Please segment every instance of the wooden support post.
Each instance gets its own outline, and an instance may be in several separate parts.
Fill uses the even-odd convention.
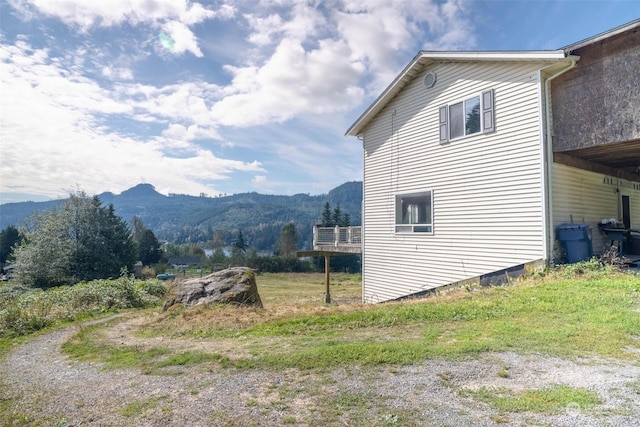
[[[328,304],[331,303],[330,290],[330,256],[329,254],[325,254],[325,284],[324,303]]]

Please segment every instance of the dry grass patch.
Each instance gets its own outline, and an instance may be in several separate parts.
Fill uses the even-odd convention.
[[[361,276],[335,273],[331,277],[331,292],[333,304],[327,305],[322,302],[324,290],[324,273],[266,273],[256,276],[257,286],[263,303],[264,309],[246,306],[212,305],[203,305],[186,308],[178,304],[164,312],[150,318],[143,328],[142,336],[152,336],[158,334],[165,336],[183,337],[192,335],[205,336],[215,331],[223,330],[227,331],[240,330],[271,321],[299,316],[313,315],[356,310],[368,307],[361,303]]]

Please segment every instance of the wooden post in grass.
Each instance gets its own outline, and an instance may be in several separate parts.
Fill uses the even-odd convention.
[[[351,250],[336,250],[332,245],[331,250],[326,250],[321,248],[310,251],[296,251],[296,257],[319,257],[324,256],[325,260],[325,282],[324,303],[329,304],[331,303],[330,288],[330,257],[336,255],[340,255],[361,254],[361,247],[355,247]]]
[[[325,284],[324,303],[328,304],[331,303],[330,290],[330,256],[329,254],[325,254]]]

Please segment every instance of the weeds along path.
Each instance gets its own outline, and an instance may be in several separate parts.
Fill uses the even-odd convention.
[[[73,337],[81,328],[76,326],[39,336],[17,347],[1,362],[0,371],[0,424],[12,425],[101,426],[276,426],[284,425],[405,426],[431,425],[482,426],[508,425],[513,426],[547,425],[564,426],[640,426],[640,367],[631,363],[593,360],[573,361],[532,355],[524,356],[511,353],[485,354],[473,360],[456,361],[432,360],[419,365],[403,367],[356,367],[322,371],[221,370],[199,366],[170,370],[161,375],[147,375],[136,369],[105,369],[102,363],[76,361],[61,353],[62,344]],[[517,409],[498,409],[489,402],[490,395],[498,397],[558,385],[585,389],[596,393],[601,401],[590,409],[574,401],[558,409],[540,413]],[[135,325],[142,320],[128,315],[121,322],[111,320],[105,324],[105,336],[115,344],[136,345]],[[216,347],[213,341],[193,345],[202,349]],[[184,340],[179,347],[189,348],[189,340]]]

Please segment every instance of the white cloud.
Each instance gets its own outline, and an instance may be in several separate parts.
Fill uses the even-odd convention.
[[[50,58],[46,49],[32,49],[27,43],[20,41],[13,46],[7,45],[0,45],[0,58],[3,62],[2,79],[11,83],[3,83],[3,90],[11,90],[11,84],[27,84],[31,86],[30,92],[34,92],[49,99],[49,103],[64,109],[95,113],[114,114],[118,113],[123,114],[131,112],[131,107],[109,97],[109,92],[101,88],[93,81],[88,78],[73,72],[74,65],[69,66],[65,62],[65,58]],[[27,92],[22,100],[22,102],[28,102]],[[6,93],[2,97],[6,99]]]
[[[279,188],[287,183],[278,159],[263,161],[276,153],[308,178],[320,183],[327,175],[316,159],[327,157],[337,148],[327,135],[340,139],[345,115],[350,116],[384,88],[418,49],[448,49],[471,48],[475,42],[463,0],[392,1],[352,0],[325,2],[289,0],[232,1],[233,6],[183,0],[8,0],[29,19],[50,16],[79,31],[68,37],[50,22],[43,21],[44,37],[13,35],[16,44],[0,46],[3,86],[2,145],[3,156],[12,166],[2,169],[2,188],[20,188],[23,193],[41,186],[52,194],[60,194],[59,182],[82,183],[87,191],[119,190],[144,180],[173,193],[216,192],[210,186],[239,172],[252,172],[254,186]],[[201,148],[213,140],[217,149],[240,156],[258,152],[262,161],[222,159]],[[286,122],[286,126],[314,123],[309,129],[266,134]],[[348,160],[331,165],[340,175],[349,176]],[[32,49],[29,40],[51,48]],[[358,144],[346,151],[358,158]],[[240,22],[210,22],[234,17]],[[165,52],[159,61],[152,53]],[[271,167],[267,178],[263,163]],[[253,138],[243,136],[254,131]]]
[[[398,61],[406,55],[411,57],[420,49],[428,49],[451,50],[472,48],[475,42],[471,22],[465,17],[463,3],[458,0],[449,0],[443,4],[431,0],[409,1],[385,1],[353,0],[345,2],[343,9],[334,12],[338,31],[349,47],[352,61],[360,61],[365,64],[372,78],[369,87],[372,92],[379,93],[397,74],[403,63]],[[405,55],[398,55],[404,51]]]
[[[428,20],[431,29],[435,36],[433,41],[425,43],[423,49],[440,50],[456,50],[471,49],[476,45],[475,30],[473,23],[466,15],[466,4],[469,2],[462,0],[450,0],[438,6],[438,19],[434,19]]]
[[[414,44],[411,40],[412,30],[415,31],[412,25],[407,21],[406,10],[402,2],[395,5],[387,4],[371,7],[367,11],[360,8],[356,11],[340,12],[335,13],[338,31],[350,48],[352,59],[367,62],[373,70],[385,70],[397,63],[396,52]]]
[[[276,34],[281,33],[281,29],[283,25],[281,17],[275,13],[264,18],[251,15],[245,15],[248,21],[253,30],[253,32],[249,35],[248,40],[253,43],[259,46],[265,46],[272,43],[272,39]]]
[[[436,46],[440,49],[469,48],[474,43],[469,22],[465,17],[463,3],[457,0],[440,3],[433,1],[385,1],[355,0],[338,3],[324,16],[313,2],[276,2],[277,9],[272,2],[261,3],[262,7],[244,14],[252,31],[246,39],[260,48],[243,64],[228,65],[224,68],[234,76],[231,83],[224,88],[224,96],[211,109],[215,121],[221,125],[234,126],[249,126],[275,122],[283,122],[300,115],[329,113],[348,110],[362,103],[366,93],[363,86],[375,96],[390,83],[404,64],[407,57],[411,57],[420,49]],[[422,43],[428,33],[430,42]]]
[[[285,39],[279,44],[274,53],[262,67],[226,68],[235,75],[232,82],[225,90],[226,96],[212,107],[213,118],[222,125],[233,126],[245,126],[275,122],[282,122],[300,114],[343,111],[359,103],[363,95],[363,91],[358,85],[362,70],[359,64],[347,62],[348,50],[343,42],[326,39],[319,42],[318,48],[307,52],[301,44],[293,40]]]
[[[102,69],[102,75],[110,79],[125,80],[133,80],[133,73],[131,69],[127,68],[123,68],[108,66],[104,66]]]
[[[138,117],[143,120],[146,115],[157,116],[174,120],[178,119],[183,122],[196,124],[203,127],[209,127],[213,125],[208,105],[220,96],[222,92],[219,86],[204,82],[193,81],[178,84],[168,85],[160,87],[138,84],[120,84],[115,87],[115,96],[127,102]]]
[[[201,139],[215,139],[217,140],[221,138],[216,129],[210,128],[203,128],[196,125],[185,126],[180,124],[171,124],[166,130],[162,132],[162,136],[169,139],[176,140],[191,141]]]
[[[242,12],[250,31],[246,39],[260,48],[245,55],[239,54],[224,67],[232,76],[232,81],[224,87],[203,83],[184,83],[176,87],[166,86],[161,88],[122,86],[116,89],[124,99],[134,99],[132,106],[134,116],[142,120],[153,120],[147,114],[176,118],[204,127],[227,126],[249,126],[275,122],[283,122],[300,115],[346,111],[362,103],[366,94],[363,85],[370,94],[378,94],[396,75],[407,55],[413,56],[418,48],[428,48],[436,44],[441,48],[465,47],[473,44],[469,23],[464,17],[464,2],[455,0],[439,3],[432,1],[390,1],[348,0],[337,3],[327,12],[327,5],[289,0],[272,2],[238,3],[240,7],[252,10]],[[204,57],[197,38],[189,26],[216,17],[225,19],[237,15],[234,7],[226,5],[215,11],[196,2],[165,0],[116,0],[107,3],[88,0],[62,1],[55,7],[45,0],[22,0],[22,4],[28,1],[42,12],[59,18],[70,24],[88,26],[146,22],[159,25],[161,39],[157,42],[174,54],[190,53],[198,57]],[[127,80],[133,76],[132,68],[104,65],[101,72],[107,77]],[[134,94],[137,89],[154,94],[141,99]],[[432,34],[431,41],[420,45],[426,31]]]
[[[106,1],[84,0],[11,0],[12,7],[25,11],[30,6],[34,7],[40,12],[57,18],[69,25],[75,25],[85,30],[95,25],[108,27],[127,23],[134,25],[141,23],[149,23],[166,20],[179,20],[189,25],[199,23],[217,16],[228,18],[232,16],[228,6],[222,9],[219,13],[213,10],[205,8],[202,4],[185,0],[112,0]]]
[[[0,150],[3,155],[3,166],[0,170],[0,191],[15,193],[45,194],[51,197],[62,196],[65,191],[79,184],[89,193],[98,193],[106,190],[117,192],[144,181],[176,193],[198,194],[202,192],[211,192],[215,181],[228,179],[231,174],[237,171],[259,172],[263,170],[260,162],[223,159],[188,142],[192,139],[217,137],[216,129],[200,127],[191,121],[186,125],[171,125],[164,136],[140,135],[132,136],[113,131],[104,119],[117,118],[123,114],[130,117],[134,110],[140,110],[160,121],[155,107],[168,116],[186,107],[196,114],[204,108],[202,98],[193,94],[202,94],[211,88],[188,84],[185,88],[178,85],[160,89],[138,85],[120,86],[135,90],[106,91],[93,81],[68,71],[61,64],[59,58],[50,58],[46,50],[33,49],[23,42],[13,46],[0,45],[0,74],[3,92],[0,103],[3,113],[0,117]],[[128,94],[139,96],[146,91],[146,95],[142,101],[123,97]],[[181,113],[177,119],[188,117],[188,111]],[[167,151],[174,151],[177,156],[168,156]],[[170,101],[168,107],[164,106],[162,100]]]
[[[235,9],[229,5],[225,5],[216,11],[206,7],[199,3],[186,0],[110,0],[106,1],[86,0],[10,0],[10,4],[28,18],[33,18],[35,9],[39,12],[59,19],[69,26],[77,27],[80,31],[86,32],[94,26],[107,27],[119,26],[126,23],[135,26],[141,24],[145,24],[164,29],[171,38],[173,42],[171,51],[176,54],[189,52],[198,57],[203,57],[195,35],[189,27],[215,18],[230,19],[235,15]]]
[[[197,57],[202,57],[203,53],[198,46],[198,43],[194,34],[184,23],[177,21],[170,21],[166,23],[161,27],[167,32],[172,41],[171,46],[167,46],[172,53],[179,54],[186,52],[190,52]]]
[[[267,183],[267,177],[264,175],[257,175],[253,177],[252,182],[255,186],[261,186]]]

